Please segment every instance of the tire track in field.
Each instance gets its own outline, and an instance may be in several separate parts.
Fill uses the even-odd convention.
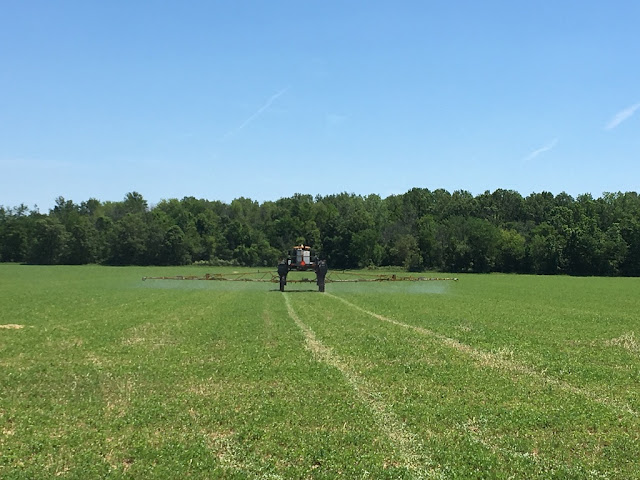
[[[420,334],[434,338],[442,344],[451,348],[472,358],[480,365],[503,371],[519,373],[564,391],[587,399],[600,404],[617,412],[639,417],[639,413],[628,404],[624,402],[605,396],[584,388],[577,387],[559,379],[548,376],[526,365],[503,357],[497,354],[479,349],[429,329],[404,323],[368,310],[330,293],[325,293],[325,295],[341,302],[352,308],[382,321],[398,326],[412,330]]]
[[[339,371],[356,393],[360,401],[366,405],[372,413],[377,426],[389,439],[402,460],[404,465],[417,479],[438,478],[443,478],[443,472],[434,466],[432,460],[424,452],[424,447],[414,434],[409,431],[384,402],[379,399],[380,395],[375,390],[329,347],[320,342],[310,327],[303,323],[293,308],[287,294],[283,293],[289,316],[303,333],[305,340],[306,347],[314,356],[317,360],[333,367]]]

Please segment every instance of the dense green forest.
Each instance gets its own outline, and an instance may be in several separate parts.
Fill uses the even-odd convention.
[[[335,269],[393,265],[417,271],[428,269],[451,272],[511,272],[549,274],[640,276],[640,199],[636,192],[606,193],[595,199],[589,193],[574,198],[567,194],[535,193],[523,198],[518,192],[500,189],[475,196],[468,192],[414,188],[406,193],[382,198],[376,194],[364,196],[344,193],[326,196],[296,195],[262,203],[241,197],[229,203],[192,198],[164,200],[152,207],[138,192],[128,193],[122,202],[114,202],[91,199],[78,204],[60,197],[47,215],[23,206],[0,208],[0,261],[39,264],[178,265],[197,262],[215,265],[273,266],[295,244],[310,244]]]

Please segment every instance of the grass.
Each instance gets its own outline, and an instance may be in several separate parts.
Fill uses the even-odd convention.
[[[639,279],[547,277],[500,275],[462,275],[459,282],[328,284],[324,296],[305,284],[291,284],[283,295],[274,283],[140,280],[142,276],[205,274],[203,268],[38,267],[0,264],[0,372],[0,478],[382,478],[640,478],[636,462],[640,455],[640,312]]]

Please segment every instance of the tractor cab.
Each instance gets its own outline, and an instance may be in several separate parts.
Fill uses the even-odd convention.
[[[293,247],[287,260],[288,268],[290,270],[296,270],[301,271],[312,270],[315,268],[316,258],[311,256],[311,248],[308,246],[300,245]]]

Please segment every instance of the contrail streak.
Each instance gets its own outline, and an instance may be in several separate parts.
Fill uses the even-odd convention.
[[[615,128],[624,121],[631,117],[640,107],[640,103],[637,103],[615,114],[613,118],[609,121],[605,127],[605,130],[611,130]]]
[[[236,128],[226,133],[222,138],[223,140],[231,136],[236,134],[257,118],[266,110],[273,104],[273,102],[289,90],[290,87],[286,87],[268,98],[266,102],[250,116],[245,120]]]
[[[532,152],[523,159],[523,163],[529,162],[535,158],[539,155],[554,148],[557,144],[558,143],[558,139],[556,138],[548,144]]]

